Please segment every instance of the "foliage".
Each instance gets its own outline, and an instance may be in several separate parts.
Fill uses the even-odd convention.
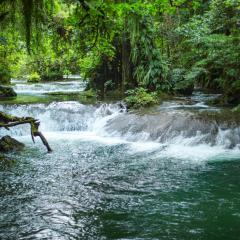
[[[32,83],[36,82],[39,82],[41,79],[40,75],[36,72],[31,73],[28,77],[28,82],[34,82]]]
[[[153,19],[149,16],[144,16],[144,17],[134,14],[129,17],[128,24],[130,37],[131,49],[131,58],[134,65],[136,66],[134,74],[136,78],[138,83],[148,88],[152,89],[169,91],[171,89],[171,85],[166,79],[168,68],[166,62],[163,60],[159,49],[158,49],[154,40],[154,31],[152,28],[153,24]]]
[[[96,97],[96,93],[92,90],[87,90],[89,91],[85,91],[83,92],[84,96],[86,96],[88,98],[95,98]]]
[[[72,73],[81,73],[88,82],[89,88],[93,88],[103,98],[110,91],[117,91],[123,93],[129,89],[147,89],[146,93],[160,91],[167,93],[182,93],[191,94],[194,86],[221,92],[226,102],[240,104],[240,61],[240,31],[239,27],[240,17],[240,2],[236,0],[171,0],[131,0],[127,1],[121,0],[94,1],[86,0],[5,0],[0,3],[0,25],[1,29],[0,44],[1,49],[0,64],[0,80],[7,82],[11,75],[27,75],[36,72],[40,75],[41,79],[47,81],[61,79],[64,75]]]
[[[9,66],[4,62],[3,63],[0,59],[0,84],[6,84],[10,82],[11,75],[10,74]]]
[[[128,90],[127,93],[128,96],[125,99],[125,101],[128,107],[131,108],[138,108],[150,106],[155,104],[158,102],[156,93],[149,93],[146,88],[141,87],[133,90]]]
[[[239,113],[240,113],[240,104],[238,105],[232,109],[232,112]]]
[[[237,1],[228,1],[212,0],[209,11],[202,16],[195,16],[187,23],[178,29],[180,35],[184,37],[181,47],[183,52],[185,49],[189,49],[184,56],[182,64],[186,68],[186,78],[187,82],[192,82],[204,88],[217,90],[224,93],[227,102],[236,102],[240,101],[239,95],[240,91],[239,85],[240,65],[240,33],[238,25],[238,22],[240,18]]]
[[[182,68],[176,68],[171,71],[170,77],[172,85],[174,86],[173,89],[176,92],[185,95],[191,95],[193,91],[194,87],[194,80],[190,74],[185,72],[187,71],[186,70]]]

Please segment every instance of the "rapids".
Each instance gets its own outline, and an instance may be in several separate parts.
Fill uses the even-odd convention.
[[[220,109],[208,106],[207,101],[218,95],[208,95],[197,92],[190,98],[180,98],[164,102],[158,106],[145,112],[127,111],[123,104],[115,103],[100,103],[93,105],[84,105],[76,101],[55,101],[51,103],[0,105],[0,110],[19,116],[33,116],[41,121],[41,130],[47,138],[54,151],[48,155],[40,142],[32,145],[28,126],[19,126],[12,129],[10,133],[1,129],[1,135],[8,133],[26,144],[26,149],[18,154],[11,154],[7,157],[14,159],[16,164],[12,166],[6,166],[0,163],[0,239],[149,239],[239,239],[240,209],[239,173],[240,165],[239,149],[240,135],[239,120],[234,117],[223,117]],[[69,92],[82,90],[84,85],[79,79],[65,82],[29,85],[24,82],[14,82],[17,94],[42,94],[46,92],[64,91]]]
[[[75,77],[75,78],[74,82],[73,79],[70,80],[50,82],[42,83],[29,83],[28,84],[26,80],[18,81],[20,80],[12,80],[13,88],[18,94],[25,94],[36,95],[50,93],[54,93],[61,92],[65,93],[78,92],[83,91],[85,87],[85,83],[81,81],[81,77]]]

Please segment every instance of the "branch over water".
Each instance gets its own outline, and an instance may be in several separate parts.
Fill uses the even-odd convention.
[[[35,143],[35,137],[40,137],[40,138],[42,142],[45,146],[47,148],[48,152],[52,152],[52,150],[48,142],[44,136],[39,130],[40,123],[39,120],[30,117],[26,117],[20,118],[15,116],[9,115],[3,112],[0,112],[0,128],[2,127],[8,130],[10,130],[10,128],[18,125],[29,124],[30,124],[31,130],[31,136],[34,143]]]

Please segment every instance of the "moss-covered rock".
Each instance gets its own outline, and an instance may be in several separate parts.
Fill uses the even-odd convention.
[[[58,91],[60,92],[52,92],[44,94],[50,97],[55,98],[59,100],[66,101],[73,100],[78,101],[83,104],[92,104],[96,103],[97,99],[97,96],[95,92],[91,89],[86,91],[80,92],[64,92]]]
[[[0,98],[9,98],[16,97],[17,95],[16,93],[11,87],[3,86],[0,85]]]
[[[24,144],[9,136],[5,136],[0,139],[0,152],[9,152],[21,150],[24,148]]]

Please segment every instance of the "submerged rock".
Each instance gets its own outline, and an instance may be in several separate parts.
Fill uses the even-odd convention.
[[[3,155],[5,154],[0,154],[0,171],[3,170],[5,170],[12,166],[16,163],[16,160],[7,156]]]
[[[0,85],[0,98],[5,98],[16,97],[17,95],[16,93],[11,87],[3,86]]]
[[[5,136],[0,139],[0,152],[8,152],[22,150],[24,148],[24,144],[9,136]]]

